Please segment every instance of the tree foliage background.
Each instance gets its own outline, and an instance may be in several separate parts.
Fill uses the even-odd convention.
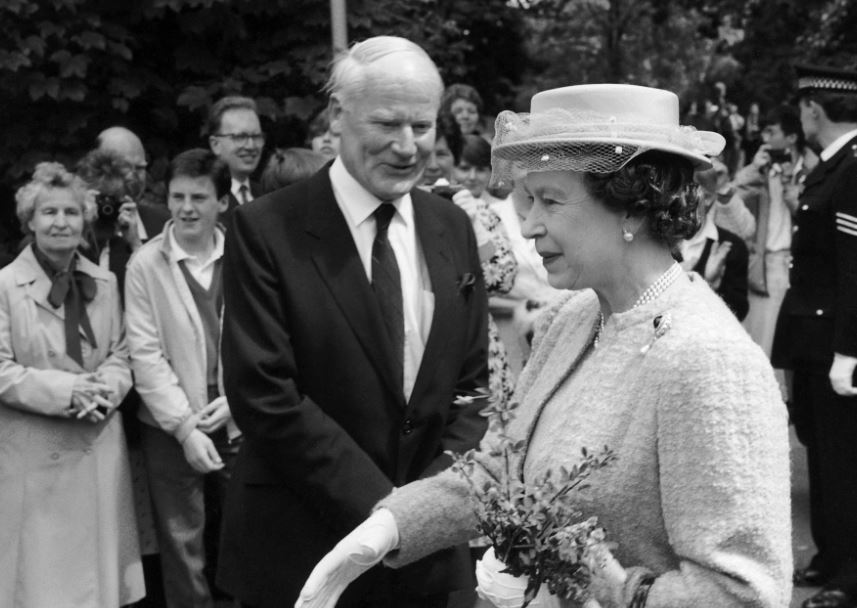
[[[7,213],[14,205],[10,195],[40,159],[57,159],[70,165],[91,146],[97,133],[110,124],[122,124],[141,134],[156,178],[167,159],[180,150],[204,144],[201,128],[208,105],[222,94],[239,92],[257,98],[271,145],[301,145],[304,123],[325,103],[320,92],[330,58],[329,3],[325,0],[143,0],[128,3],[111,0],[4,0],[0,7],[0,203]],[[504,108],[525,109],[532,92],[549,87],[588,82],[627,82],[670,88],[686,98],[706,94],[716,80],[729,86],[729,97],[743,109],[754,99],[768,107],[787,97],[791,83],[791,64],[799,59],[857,68],[857,3],[848,0],[458,0],[348,0],[349,40],[380,34],[407,36],[425,47],[440,66],[446,82],[469,82],[481,90],[491,113]]]

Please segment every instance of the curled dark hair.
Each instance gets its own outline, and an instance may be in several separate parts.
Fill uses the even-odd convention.
[[[134,170],[134,166],[123,157],[114,151],[101,149],[96,149],[87,153],[78,163],[76,167],[76,174],[86,182],[88,187],[102,193],[121,198],[125,196],[135,199],[141,194],[144,186],[138,173]]]
[[[699,202],[698,188],[693,178],[693,168],[690,162],[673,154],[654,151],[642,154],[617,171],[609,174],[585,173],[584,183],[589,193],[612,209],[626,212],[633,216],[648,218],[649,230],[653,237],[660,240],[673,248],[679,241],[694,235],[700,226],[697,210]]]

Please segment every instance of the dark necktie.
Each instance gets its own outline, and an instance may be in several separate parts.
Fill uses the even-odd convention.
[[[243,206],[249,202],[248,192],[248,188],[246,184],[242,184],[239,188],[240,201]]]
[[[396,258],[388,237],[388,228],[396,209],[392,204],[383,203],[374,212],[377,231],[372,250],[372,282],[374,291],[380,307],[390,340],[396,354],[397,372],[397,386],[401,387],[403,382],[404,330],[403,303],[400,274]]]

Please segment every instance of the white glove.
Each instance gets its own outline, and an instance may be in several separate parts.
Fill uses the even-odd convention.
[[[476,591],[480,598],[489,601],[498,608],[521,608],[528,582],[527,578],[523,576],[514,576],[510,574],[500,572],[508,566],[495,557],[494,547],[490,547],[476,563],[475,572],[477,583]],[[559,599],[550,594],[546,585],[542,585],[537,595],[527,608],[559,608]]]
[[[295,608],[333,608],[346,587],[363,573],[381,561],[385,555],[397,547],[399,540],[398,528],[391,512],[383,508],[377,510],[366,520],[340,541],[314,568],[304,585],[295,604]]]

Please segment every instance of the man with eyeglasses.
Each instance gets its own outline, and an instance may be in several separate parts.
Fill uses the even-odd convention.
[[[207,126],[209,137],[209,145],[214,154],[229,166],[231,177],[231,183],[228,209],[221,216],[222,220],[226,219],[235,208],[248,202],[261,194],[261,189],[255,181],[251,181],[251,176],[258,166],[265,140],[261,127],[256,104],[252,98],[238,96],[227,96],[214,103],[210,109]]]

